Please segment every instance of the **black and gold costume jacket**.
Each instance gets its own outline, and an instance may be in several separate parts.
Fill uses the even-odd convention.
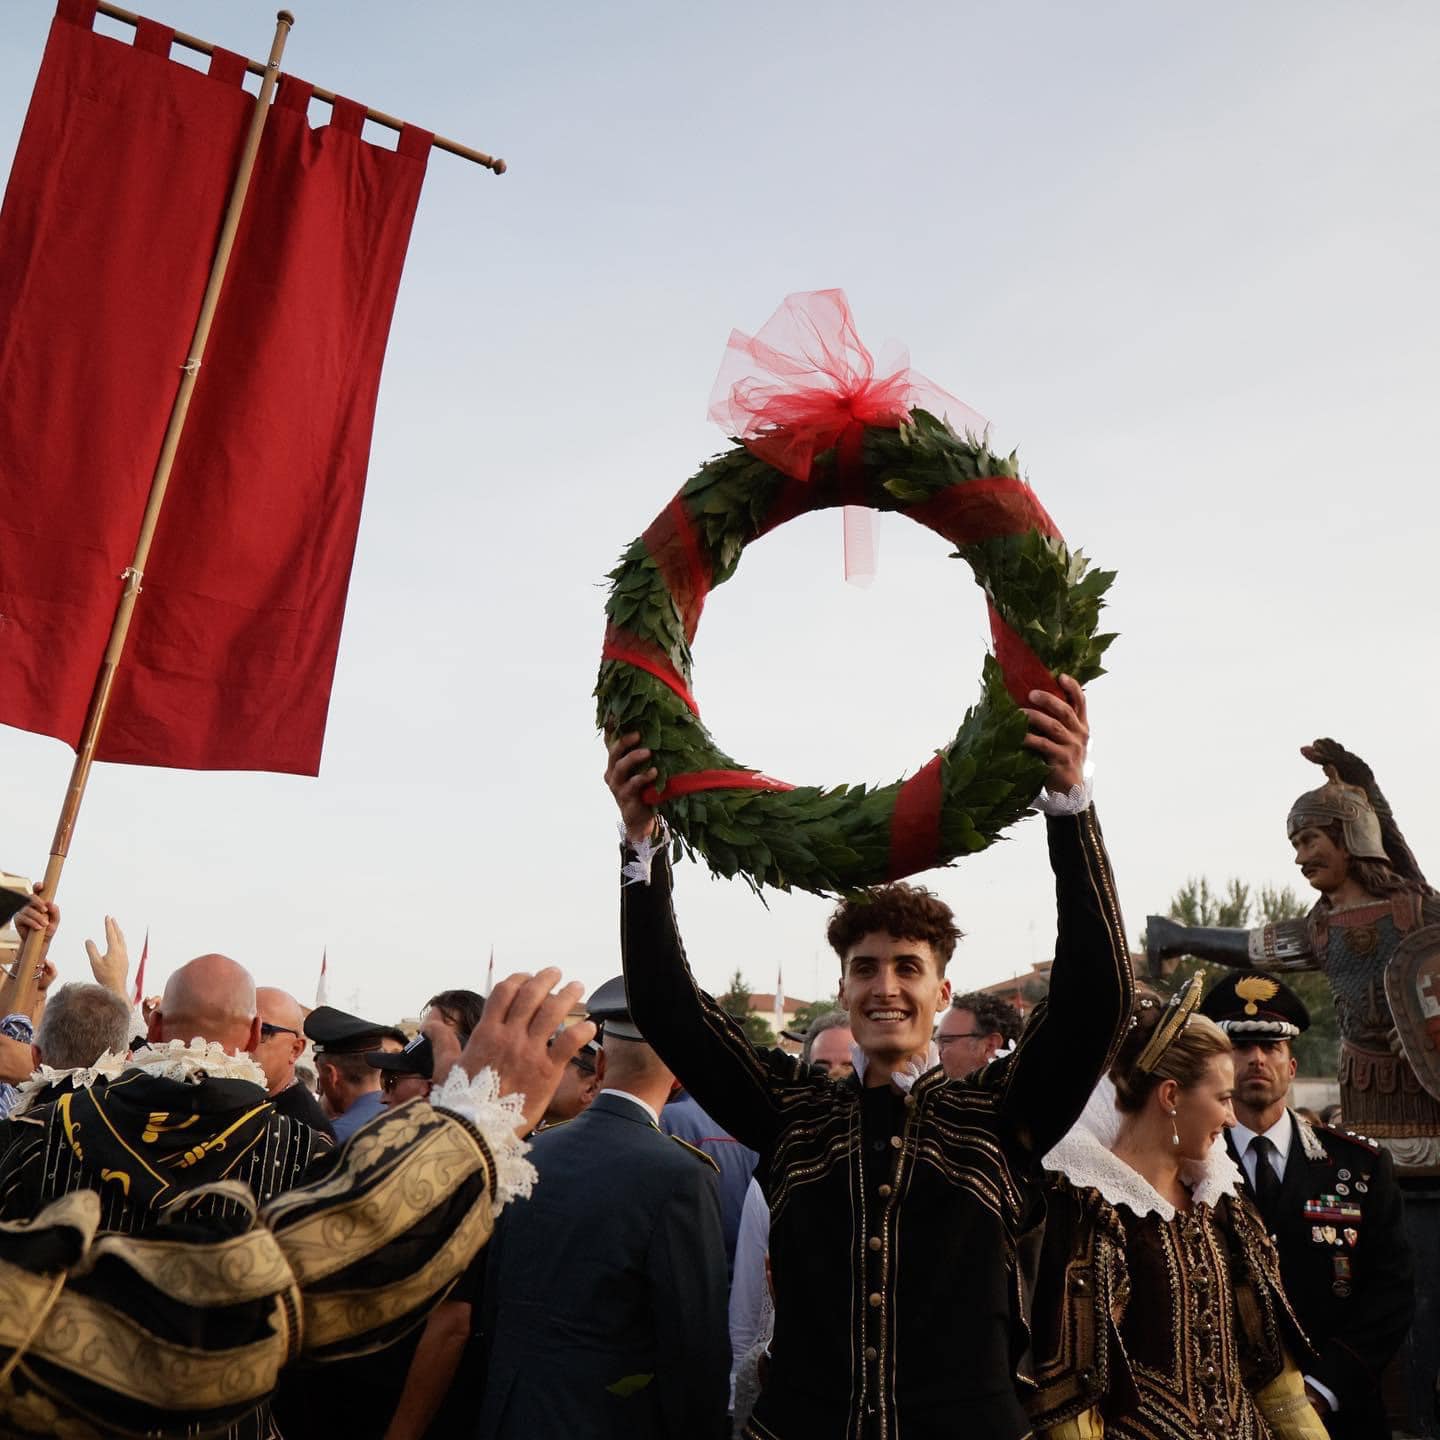
[[[0,1223],[0,1431],[6,1437],[63,1436],[70,1440],[222,1435],[270,1396],[283,1366],[348,1358],[375,1350],[421,1321],[484,1244],[493,1226],[496,1165],[490,1149],[475,1127],[455,1114],[414,1101],[383,1114],[311,1167],[306,1183],[270,1202],[257,1214],[251,1189],[236,1180],[218,1180],[171,1208],[165,1221],[139,1236],[100,1230],[101,1197],[89,1188],[71,1190],[28,1221]],[[191,1201],[223,1201],[223,1207],[202,1204],[189,1216]]]
[[[1155,1213],[1141,1217],[1107,1200],[1095,1189],[1054,1174],[1050,1185],[1039,1282],[1032,1314],[1036,1391],[1028,1400],[1037,1435],[1077,1437],[1103,1433],[1154,1440],[1192,1440],[1212,1436],[1235,1440],[1286,1440],[1324,1434],[1306,1400],[1297,1363],[1308,1370],[1316,1358],[1283,1291],[1277,1255],[1248,1199],[1233,1193],[1164,1221]]]
[[[1013,1054],[963,1081],[948,1081],[939,1068],[920,1078],[909,1093],[815,1077],[794,1055],[752,1048],[735,1022],[691,977],[674,918],[669,865],[657,856],[649,883],[621,887],[625,979],[633,1018],[682,1083],[728,1132],[760,1153],[757,1175],[771,1208],[771,1259],[776,1315],[769,1380],[745,1432],[756,1440],[925,1440],[1016,1440],[1030,1430],[1014,1379],[1028,1347],[1027,1316],[1042,1217],[1039,1158],[1070,1128],[1111,1059],[1130,1011],[1133,985],[1124,926],[1097,820],[1089,811],[1047,822],[1059,920],[1049,999],[1037,1007]]]

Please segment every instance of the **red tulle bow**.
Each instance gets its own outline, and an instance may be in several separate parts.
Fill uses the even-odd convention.
[[[755,454],[796,480],[808,480],[814,457],[839,443],[852,427],[870,426],[898,427],[916,406],[947,417],[956,428],[982,434],[988,424],[980,415],[908,367],[908,355],[903,349],[887,356],[888,370],[877,378],[875,359],[859,338],[844,292],[834,289],[791,294],[754,337],[732,331],[711,398],[709,417]]]

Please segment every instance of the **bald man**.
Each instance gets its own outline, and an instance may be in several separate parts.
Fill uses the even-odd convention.
[[[225,1180],[240,1180],[261,1203],[297,1183],[313,1155],[329,1149],[328,1138],[270,1104],[266,1072],[254,1057],[264,1037],[253,979],[244,967],[224,955],[206,954],[175,970],[148,1025],[147,1044],[133,1052],[130,1066],[116,1078],[68,1093],[16,1120],[16,1137],[0,1162],[0,1220],[31,1219],[49,1200],[86,1187],[101,1196],[101,1229],[143,1233],[158,1224],[190,1190]],[[245,1209],[237,1202],[207,1195],[192,1208],[217,1219],[239,1216]]]
[[[333,1138],[332,1126],[311,1092],[297,1080],[296,1065],[305,1049],[304,1007],[290,994],[274,987],[259,987],[255,993],[260,1025],[260,1041],[253,1053],[265,1074],[267,1090],[274,1108]]]

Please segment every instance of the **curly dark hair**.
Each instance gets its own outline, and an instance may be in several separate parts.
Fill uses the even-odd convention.
[[[841,902],[832,914],[827,929],[827,940],[843,964],[848,952],[867,935],[884,932],[899,940],[926,941],[935,953],[940,973],[944,973],[958,940],[964,937],[949,906],[927,889],[901,882],[875,888]]]
[[[953,997],[950,1008],[968,1011],[974,1015],[976,1029],[984,1035],[999,1033],[1008,1045],[1018,1039],[1024,1026],[1024,1020],[1019,1010],[1011,1003],[997,996],[983,992],[972,992]]]
[[[479,993],[466,989],[452,989],[439,992],[425,1003],[424,1011],[438,1010],[443,1018],[456,1029],[462,1047],[467,1043],[472,1032],[483,1014],[485,999]]]
[[[1184,1090],[1200,1081],[1213,1057],[1232,1052],[1232,1042],[1213,1020],[1197,1012],[1191,1014],[1182,1031],[1166,1048],[1152,1072],[1140,1071],[1137,1062],[1155,1030],[1168,1011],[1168,1000],[1145,987],[1138,987],[1131,1020],[1109,1074],[1116,1087],[1116,1103],[1122,1112],[1133,1114],[1142,1110],[1151,1093],[1162,1080],[1173,1079]]]

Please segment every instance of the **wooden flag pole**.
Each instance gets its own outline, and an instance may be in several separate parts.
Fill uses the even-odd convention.
[[[279,64],[294,17],[285,10],[278,12],[275,35],[238,167],[200,310],[150,487],[148,499],[131,564],[122,574],[123,587],[90,703],[41,888],[46,899],[55,899],[108,707],[116,671],[121,660],[150,549],[220,295],[279,72]],[[0,1015],[33,1011],[44,946],[43,931],[30,931],[0,991]]]

